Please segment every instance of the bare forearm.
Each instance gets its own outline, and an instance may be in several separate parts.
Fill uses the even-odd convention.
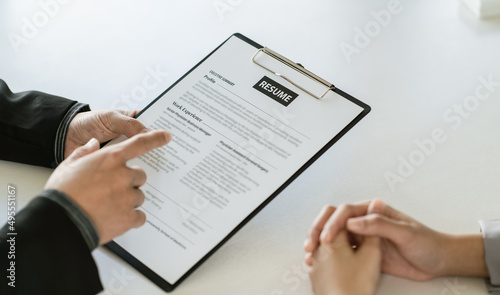
[[[453,276],[465,276],[488,277],[489,275],[485,260],[484,245],[482,234],[466,234],[464,235],[447,235],[448,240],[445,261],[445,268],[442,275]]]

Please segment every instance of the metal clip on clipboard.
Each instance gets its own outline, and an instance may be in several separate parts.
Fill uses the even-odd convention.
[[[282,56],[266,47],[258,49],[256,53],[252,56],[252,61],[259,66],[263,68],[277,76],[281,77],[293,85],[298,88],[317,99],[322,99],[330,90],[334,90],[336,87],[332,84],[304,68],[301,64],[296,63]],[[297,84],[287,77],[281,74],[270,69],[256,61],[256,57],[261,53],[266,54],[271,57],[290,67],[296,71],[302,74],[316,82],[326,87],[326,90],[320,95],[316,95]]]

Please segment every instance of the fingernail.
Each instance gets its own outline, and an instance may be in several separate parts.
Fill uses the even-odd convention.
[[[309,238],[305,238],[307,239],[305,240],[303,245],[305,249],[306,248],[307,248],[311,241]]]
[[[326,243],[327,243],[331,242],[332,238],[331,239],[331,234],[328,232],[323,232],[320,237],[320,240]]]
[[[87,144],[87,145],[92,146],[98,143],[99,143],[97,139],[96,138],[92,138]]]
[[[149,129],[145,128],[144,128],[139,132],[142,133],[146,133],[150,131]]]

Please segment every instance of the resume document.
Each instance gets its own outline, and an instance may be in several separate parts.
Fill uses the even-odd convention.
[[[147,175],[147,183],[141,188],[147,197],[141,208],[147,216],[146,224],[115,239],[116,243],[169,283],[174,284],[215,247],[248,216],[274,193],[363,111],[362,107],[331,91],[321,100],[316,99],[251,61],[256,48],[240,38],[233,36],[141,113],[138,119],[150,129],[162,129],[170,131],[174,137],[169,144],[130,161],[128,166],[138,166],[144,169]],[[280,72],[294,71],[283,65]]]

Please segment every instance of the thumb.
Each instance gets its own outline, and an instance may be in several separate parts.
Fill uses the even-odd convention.
[[[380,214],[395,220],[406,221],[410,221],[411,219],[410,217],[399,211],[389,206],[379,199],[374,199],[370,204],[368,210],[367,209],[367,214]]]
[[[99,150],[100,147],[98,139],[93,138],[90,140],[84,145],[74,150],[74,152],[69,156],[67,160],[74,161],[84,156]]]
[[[115,111],[122,114],[123,115],[127,116],[128,117],[132,117],[132,118],[136,116],[140,111],[141,110],[126,110],[116,109]]]
[[[107,118],[106,122],[109,124],[106,124],[109,129],[115,133],[119,134],[123,134],[130,138],[140,133],[148,132],[148,130],[141,122],[133,117],[138,112],[135,110],[133,111],[113,111],[106,113]]]

